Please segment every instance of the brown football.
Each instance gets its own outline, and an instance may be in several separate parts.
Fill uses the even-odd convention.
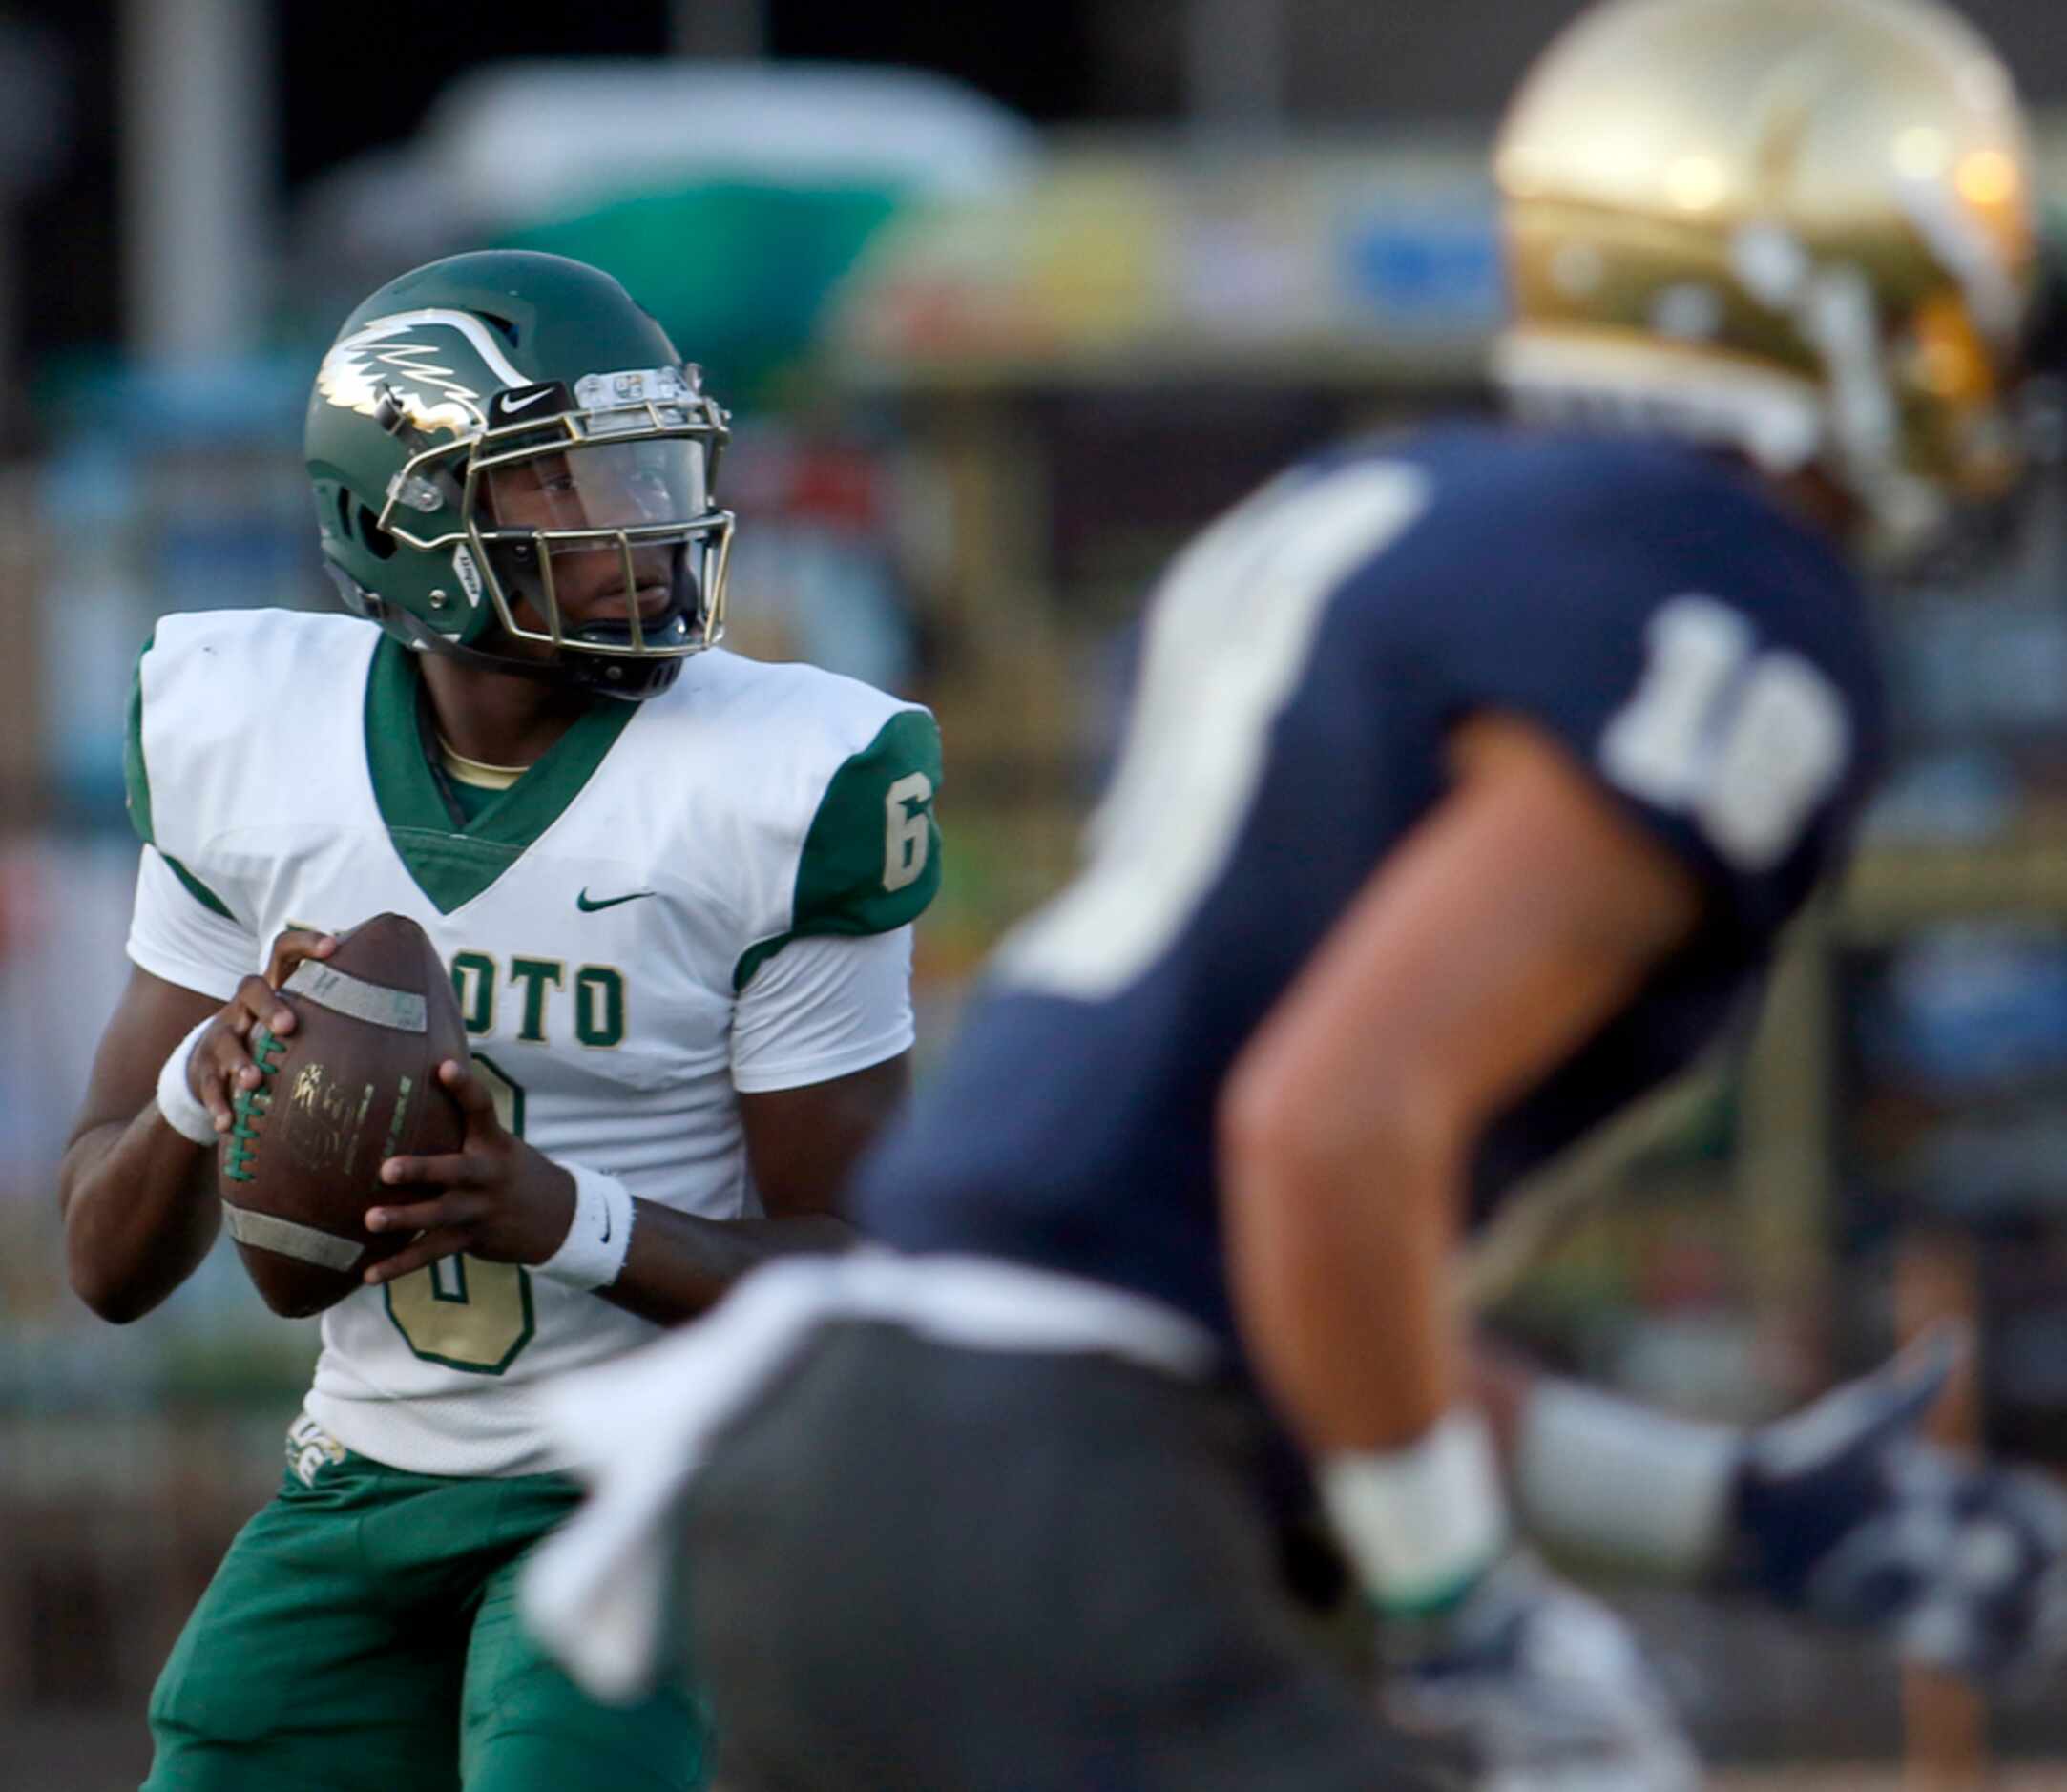
[[[407,1243],[408,1234],[368,1234],[365,1214],[383,1198],[378,1169],[386,1156],[456,1151],[464,1138],[462,1112],[435,1076],[446,1057],[468,1061],[467,1039],[451,983],[428,937],[415,922],[390,912],[343,933],[330,958],[302,962],[282,987],[297,1026],[284,1039],[256,1028],[251,1052],[265,1079],[236,1101],[237,1122],[221,1142],[219,1174],[227,1225],[254,1284],[270,1308],[282,1315],[306,1316],[331,1306],[361,1284],[364,1268]]]

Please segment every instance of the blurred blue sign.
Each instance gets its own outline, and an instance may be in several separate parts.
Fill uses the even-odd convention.
[[[1343,293],[1352,311],[1367,314],[1371,322],[1454,333],[1479,333],[1499,323],[1504,307],[1497,243],[1490,208],[1368,212],[1344,219],[1339,239],[1338,266]]]

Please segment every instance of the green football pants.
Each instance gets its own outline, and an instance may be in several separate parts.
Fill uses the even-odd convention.
[[[303,1484],[290,1469],[280,1495],[238,1535],[170,1657],[149,1706],[157,1756],[144,1792],[694,1792],[705,1783],[708,1733],[700,1704],[678,1682],[634,1707],[604,1707],[584,1696],[519,1625],[515,1583],[529,1548],[566,1514],[578,1494],[559,1476],[469,1479],[410,1474],[347,1453]]]

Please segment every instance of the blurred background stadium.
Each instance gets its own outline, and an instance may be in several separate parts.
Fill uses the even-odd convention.
[[[328,605],[297,448],[314,361],[350,303],[399,270],[455,249],[499,243],[562,251],[607,266],[657,313],[739,414],[725,493],[741,517],[732,643],[749,654],[813,658],[932,702],[948,740],[949,885],[921,933],[922,1034],[937,1047],[970,969],[999,928],[1057,882],[1110,744],[1144,580],[1180,537],[1289,455],[1337,431],[1483,403],[1478,360],[1501,305],[1483,147],[1513,78],[1573,10],[1572,0],[1070,0],[962,8],[768,0],[630,0],[586,9],[168,0],[0,6],[0,1787],[91,1792],[136,1782],[146,1757],[141,1704],[166,1647],[234,1526],[267,1495],[315,1343],[314,1326],[273,1320],[222,1255],[159,1312],[126,1331],[96,1323],[64,1287],[52,1170],[118,982],[136,848],[121,815],[120,726],[133,659],[156,615],[203,606]],[[1751,1418],[1800,1400],[1941,1308],[1976,1313],[1984,1347],[1946,1427],[2016,1454],[2067,1464],[2067,481],[2054,474],[2023,550],[1979,592],[1929,589],[1888,600],[1884,632],[1901,706],[1902,752],[1853,879],[1800,930],[1751,1054],[1695,1079],[1575,1169],[1479,1266],[1483,1300],[1555,1360],[1677,1408]],[[2066,1703],[1995,1712],[1772,1621],[1628,1589],[1705,1742],[1758,1783],[1923,1784],[2067,1785]],[[2067,206],[2067,46],[2055,0],[1973,0],[2039,114],[2046,170]]]

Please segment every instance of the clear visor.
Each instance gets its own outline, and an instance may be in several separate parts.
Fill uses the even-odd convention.
[[[512,530],[558,535],[627,530],[685,528],[704,518],[708,511],[704,444],[679,438],[572,444],[485,469],[478,485],[476,521],[485,533]]]
[[[700,436],[641,434],[596,440],[591,417],[577,412],[532,430],[494,432],[494,450],[475,457],[470,531],[481,552],[486,584],[505,631],[519,638],[605,655],[682,655],[713,643],[722,632],[724,576],[732,519],[709,507],[710,448]]]

